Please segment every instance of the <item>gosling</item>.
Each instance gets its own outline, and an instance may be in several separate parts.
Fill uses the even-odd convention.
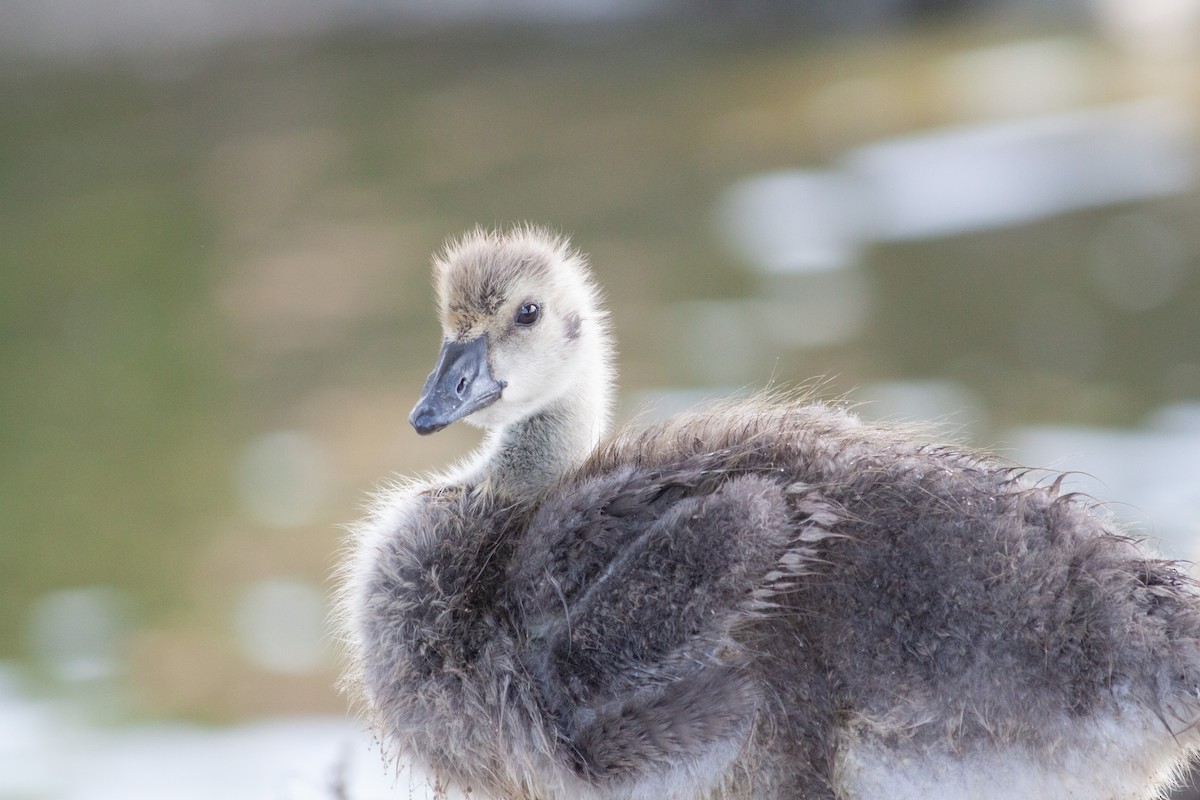
[[[488,798],[603,800],[778,798],[813,800],[1091,800],[1159,797],[1197,749],[1200,712],[1200,600],[1195,583],[1171,563],[1155,559],[1086,503],[975,453],[861,422],[845,410],[798,399],[755,398],[606,436],[613,382],[613,346],[605,313],[585,259],[567,241],[535,227],[471,231],[433,259],[444,345],[409,421],[423,435],[462,419],[487,431],[478,453],[442,474],[402,482],[378,496],[370,517],[355,528],[341,579],[340,604],[349,654],[346,684],[360,699],[390,751],[447,784]]]

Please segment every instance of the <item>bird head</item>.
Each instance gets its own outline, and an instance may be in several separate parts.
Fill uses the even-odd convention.
[[[437,362],[409,419],[420,435],[435,432],[460,419],[484,428],[500,427],[533,415],[579,386],[586,370],[596,369],[595,358],[605,359],[596,342],[604,337],[605,318],[583,254],[571,248],[566,239],[536,227],[520,227],[505,231],[474,230],[449,242],[434,258],[434,274],[443,338]]]

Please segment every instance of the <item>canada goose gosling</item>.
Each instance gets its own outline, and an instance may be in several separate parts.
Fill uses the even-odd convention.
[[[756,398],[602,438],[610,404],[612,348],[597,293],[581,256],[562,239],[530,227],[506,232],[473,231],[447,247],[433,263],[445,342],[410,421],[424,435],[462,419],[488,430],[479,452],[449,473],[401,483],[380,496],[371,516],[354,531],[339,600],[351,655],[346,684],[361,697],[388,747],[453,784],[509,800],[960,800],[1132,800],[1157,796],[1197,749],[1200,714],[1200,602],[1194,582],[1172,564],[1152,558],[1083,502],[961,448],[931,445],[904,431],[866,426],[844,411],[798,400]]]

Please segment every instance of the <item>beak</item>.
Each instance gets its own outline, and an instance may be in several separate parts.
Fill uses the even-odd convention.
[[[453,422],[489,405],[498,400],[505,385],[492,377],[488,363],[488,340],[486,334],[462,343],[450,341],[444,342],[436,365],[426,382],[420,399],[408,419],[419,435],[426,435],[439,431]]]

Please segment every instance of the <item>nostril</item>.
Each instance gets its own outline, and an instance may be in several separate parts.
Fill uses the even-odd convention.
[[[462,377],[458,383],[456,387],[456,395],[461,397],[466,389],[467,381],[466,377]]]

